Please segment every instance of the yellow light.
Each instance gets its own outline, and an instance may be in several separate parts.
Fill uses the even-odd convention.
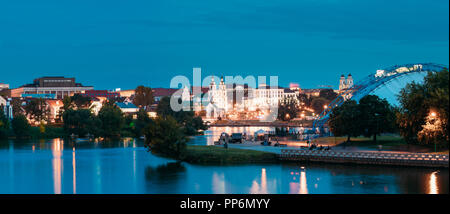
[[[431,112],[431,116],[434,117],[436,117],[436,112]]]
[[[323,108],[326,109],[327,109],[327,105],[324,105]]]

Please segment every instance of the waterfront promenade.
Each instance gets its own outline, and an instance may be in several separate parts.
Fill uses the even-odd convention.
[[[305,148],[288,146],[288,147],[263,146],[258,143],[245,143],[243,144],[229,144],[229,148],[245,149],[269,152],[277,154],[282,161],[297,161],[302,162],[307,161],[316,162],[339,163],[369,164],[378,165],[389,165],[410,166],[433,167],[439,167],[448,168],[449,164],[448,154],[417,153],[413,152],[389,151],[369,151],[365,150],[357,151],[348,151],[342,148],[332,147],[332,150],[325,151],[315,150],[309,150]]]

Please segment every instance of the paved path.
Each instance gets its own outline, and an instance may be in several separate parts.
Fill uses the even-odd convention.
[[[229,148],[246,149],[250,150],[254,150],[268,152],[279,154],[281,154],[281,150],[283,149],[287,149],[308,150],[304,148],[301,148],[301,146],[308,146],[304,143],[295,141],[280,141],[280,143],[289,145],[286,147],[264,146],[259,143],[261,142],[248,142],[241,144],[228,144]],[[400,151],[380,151],[372,149],[373,150],[367,149],[362,149],[355,147],[349,147],[345,148],[341,147],[331,147],[331,151],[346,152],[362,152],[385,153],[395,153],[414,154],[418,154],[414,152]],[[224,146],[222,145],[217,145],[222,147]],[[273,146],[273,141],[272,144]]]

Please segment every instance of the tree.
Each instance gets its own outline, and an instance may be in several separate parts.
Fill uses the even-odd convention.
[[[101,122],[102,136],[109,137],[116,137],[120,136],[120,133],[124,124],[124,119],[123,114],[120,108],[115,105],[114,103],[106,101],[103,105],[98,114],[98,118],[99,118]]]
[[[8,135],[10,128],[10,123],[9,119],[5,116],[5,113],[3,109],[3,106],[0,105],[0,139],[4,139],[8,137]]]
[[[142,109],[141,108],[137,114],[137,119],[133,121],[134,127],[134,133],[135,137],[140,137],[144,135],[145,127],[146,129],[148,125],[153,122],[151,118],[150,118],[145,110]]]
[[[426,122],[427,123],[422,126],[422,130],[418,133],[418,139],[419,141],[424,143],[425,144],[433,144],[437,142],[445,142],[445,136],[446,134],[442,128],[442,120],[440,116],[439,116],[434,112],[433,112],[426,117]]]
[[[333,100],[337,98],[338,94],[333,91],[335,90],[331,89],[321,89],[319,93],[319,97],[323,98],[331,102]]]
[[[347,141],[350,141],[350,137],[357,137],[362,133],[361,122],[360,118],[362,113],[359,108],[357,103],[353,100],[347,100],[340,106],[333,108],[328,121],[329,126],[332,133],[336,136],[347,136]]]
[[[302,106],[305,105],[303,106],[311,107],[312,102],[312,98],[307,95],[303,93],[299,93],[301,94],[298,94],[297,98]]]
[[[183,130],[174,118],[170,116],[165,117],[167,118],[157,118],[154,123],[150,123],[150,124],[145,130],[146,143],[146,147],[153,153],[162,154],[171,157],[175,158],[180,159],[185,151],[187,139],[185,135]]]
[[[392,132],[395,130],[395,115],[394,110],[391,106],[386,99],[382,99],[375,95],[367,95],[360,99],[359,104],[359,110],[361,113],[360,118],[357,120],[361,121],[361,127],[364,127],[363,132],[364,136],[369,137],[373,137],[374,142],[376,142],[376,136],[381,133]]]
[[[38,122],[45,121],[47,122],[50,111],[44,99],[40,98],[36,99],[31,99],[24,108],[27,115],[29,115],[31,119],[33,119]]]
[[[20,98],[12,98],[11,103],[13,110],[13,117],[17,117],[15,116],[20,115],[24,114],[24,109],[22,107],[22,100],[21,102]]]
[[[12,128],[17,138],[22,138],[29,137],[30,135],[31,127],[27,119],[24,115],[17,115],[16,118],[15,116],[11,122],[11,124]]]
[[[312,101],[311,107],[317,115],[318,114],[322,113],[325,109],[324,105],[325,106],[329,104],[329,101],[327,99],[320,97],[314,97]]]
[[[194,115],[196,114],[192,111],[187,111],[181,110],[177,112],[173,111],[171,107],[170,106],[170,97],[163,97],[158,104],[156,111],[158,115],[159,116],[164,119],[170,116],[171,117],[175,119],[183,128],[185,134],[190,135],[194,135],[198,133],[198,130],[206,130],[207,126],[203,123],[202,118]]]
[[[86,109],[71,109],[71,108],[63,112],[63,115],[62,115],[64,123],[63,127],[67,135],[75,134],[81,137],[90,134],[95,136],[99,136],[99,129],[101,126],[101,122],[94,116],[90,110]]]
[[[297,116],[297,115],[299,111],[296,100],[295,100],[291,98],[285,98],[279,102],[278,107],[278,114],[277,118],[280,120],[285,121],[289,121]]]
[[[70,99],[71,103],[78,109],[83,108],[88,108],[91,102],[91,98],[86,96],[84,96],[80,94],[74,94]]]
[[[448,117],[449,107],[449,70],[446,68],[439,72],[429,72],[424,79],[423,84],[412,82],[402,89],[398,97],[401,108],[397,115],[397,120],[400,132],[400,133],[408,143],[412,143],[429,144],[434,143],[442,147],[448,147],[449,137],[448,133],[449,131]],[[423,137],[426,136],[433,136],[433,133],[425,133],[428,129],[424,129],[430,121],[428,117],[434,112],[438,118],[440,128],[443,132],[443,138],[435,138]],[[421,133],[421,137],[419,139],[419,133]]]
[[[146,110],[153,104],[154,100],[152,89],[150,87],[146,87],[141,85],[142,86],[138,86],[135,90],[135,95],[133,101],[134,104],[140,108],[144,108]]]

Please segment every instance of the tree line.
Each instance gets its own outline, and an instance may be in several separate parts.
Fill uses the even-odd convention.
[[[52,124],[44,123],[48,118],[49,109],[45,107],[45,100],[41,99],[32,99],[22,108],[20,108],[21,102],[13,102],[14,116],[11,121],[6,118],[2,108],[0,108],[0,139],[5,139],[9,137],[24,138],[29,138],[33,137],[40,138],[49,138],[74,136],[83,137],[102,137],[107,138],[130,137],[141,137],[145,135],[151,136],[150,126],[163,125],[167,121],[175,120],[177,126],[183,136],[194,135],[207,128],[200,117],[195,116],[194,112],[174,112],[170,107],[170,97],[164,97],[156,107],[158,118],[150,118],[148,113],[154,101],[154,96],[150,87],[138,86],[135,90],[135,95],[132,100],[135,105],[139,107],[139,111],[134,116],[131,114],[124,114],[116,104],[117,98],[112,98],[103,102],[98,114],[94,114],[91,105],[91,98],[78,94],[66,97],[62,100],[63,104],[58,115],[57,120],[62,122],[62,127],[56,127]],[[28,119],[32,119],[41,123],[36,127],[31,126]]]
[[[449,102],[449,73],[447,67],[439,72],[429,72],[422,83],[413,82],[408,84],[402,89],[398,95],[400,106],[396,107],[391,106],[385,99],[381,99],[374,95],[368,95],[362,98],[358,103],[352,100],[347,100],[340,106],[333,108],[328,121],[328,125],[335,136],[347,136],[348,141],[353,137],[361,136],[372,137],[376,142],[376,136],[382,133],[398,133],[404,138],[406,142],[411,144],[434,145],[444,148],[449,148],[449,126],[448,122]]]

